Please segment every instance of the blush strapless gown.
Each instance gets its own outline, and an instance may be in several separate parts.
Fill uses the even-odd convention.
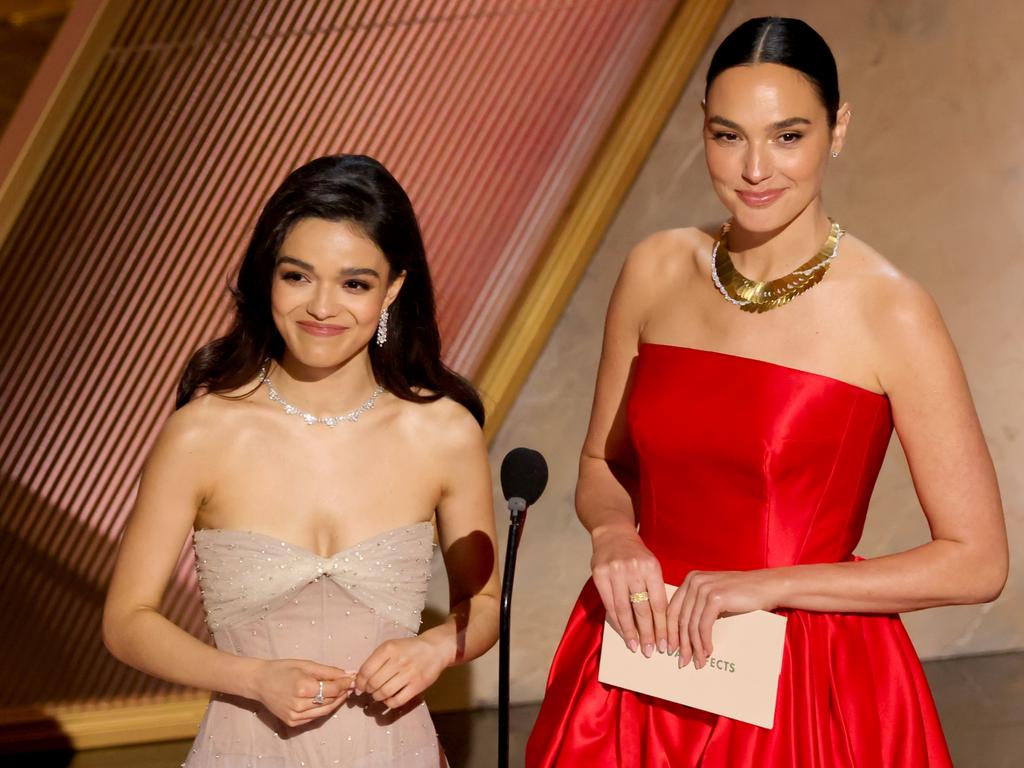
[[[861,535],[870,496],[893,428],[887,397],[835,379],[758,360],[696,349],[642,343],[627,407],[629,428],[640,462],[639,534],[661,563],[666,582],[679,585],[690,570],[738,570],[851,560]],[[780,610],[788,619],[774,727],[770,730],[597,682],[604,609],[592,581],[588,581],[573,611],[551,667],[546,694],[527,747],[527,767],[654,768],[716,767],[908,768],[952,765],[920,662],[898,616]]]
[[[256,533],[219,529],[196,530],[193,540],[207,622],[218,648],[229,653],[267,659],[307,659],[354,672],[381,642],[416,635],[424,605],[434,544],[432,523],[424,522],[384,532],[327,558],[281,540]],[[352,697],[330,716],[299,727],[289,728],[256,701],[214,693],[184,767],[193,768],[311,768],[342,766],[349,768],[434,768],[446,765],[426,705],[418,698],[399,710],[386,711],[369,696]]]

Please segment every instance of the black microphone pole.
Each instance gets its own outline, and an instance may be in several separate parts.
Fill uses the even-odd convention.
[[[542,455],[536,451],[525,448],[517,448],[506,455],[501,468],[501,485],[510,513],[510,521],[506,551],[500,608],[499,657],[499,711],[498,760],[499,768],[508,768],[509,754],[510,647],[510,629],[511,603],[517,553],[528,508],[540,497],[546,485],[548,477],[547,465]]]
[[[507,542],[500,610],[499,667],[499,768],[507,768],[509,748],[510,650],[510,619],[512,592],[518,546],[527,507],[525,499],[518,497],[508,499],[508,505],[511,516]]]

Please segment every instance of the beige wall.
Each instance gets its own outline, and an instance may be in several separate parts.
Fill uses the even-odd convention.
[[[1024,329],[1019,322],[1024,275],[1024,98],[1024,53],[1017,38],[1024,25],[1024,4],[1017,1],[849,0],[842,2],[736,0],[712,43],[748,17],[772,14],[803,17],[828,39],[838,59],[843,96],[852,103],[854,117],[847,149],[835,164],[826,191],[829,212],[925,285],[937,299],[962,355],[999,474],[1012,543],[1024,532],[1024,420],[1020,381],[1024,376]],[[709,51],[683,96],[492,448],[494,470],[506,451],[520,444],[534,447],[546,454],[552,471],[549,489],[528,520],[517,570],[513,628],[512,700],[529,701],[541,698],[549,663],[570,609],[588,573],[589,540],[574,516],[572,500],[577,457],[587,423],[606,303],[623,258],[631,246],[653,230],[722,221],[724,214],[707,181],[700,137],[700,99]],[[936,609],[904,617],[921,656],[935,657],[1024,647],[1024,577],[1015,556],[1009,584],[1000,600],[988,606]],[[905,549],[926,540],[928,533],[898,443],[894,440],[876,490],[860,554],[871,556]],[[497,650],[442,684],[434,697],[437,707],[495,701]],[[507,529],[507,516],[498,515],[499,531]],[[439,602],[443,578],[436,582],[434,600]]]

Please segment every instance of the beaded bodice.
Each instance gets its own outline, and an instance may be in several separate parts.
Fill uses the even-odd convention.
[[[193,539],[207,622],[219,650],[252,658],[309,660],[354,673],[380,644],[416,635],[426,596],[434,545],[432,523],[424,522],[386,531],[327,557],[282,540],[259,533],[222,529],[196,530]],[[366,694],[352,696],[329,716],[295,728],[286,726],[257,701],[215,693],[185,765],[189,768],[240,768],[257,765],[272,768],[307,766],[434,768],[443,763],[429,713],[419,697],[397,710],[389,710]]]
[[[388,618],[413,633],[417,631],[424,605],[433,547],[432,523],[424,522],[391,530],[362,541],[329,557],[322,557],[302,547],[259,533],[222,529],[196,530],[194,537],[198,576],[209,627],[214,632],[272,612],[309,584],[325,577],[373,612]]]

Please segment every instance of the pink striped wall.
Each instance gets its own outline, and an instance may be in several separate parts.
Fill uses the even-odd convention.
[[[223,329],[228,306],[225,288],[262,201],[290,169],[322,153],[361,152],[379,157],[407,187],[419,213],[437,286],[447,360],[466,374],[475,372],[596,147],[675,5],[670,0],[350,0],[153,0],[134,4],[0,252],[0,357],[5,363],[0,382],[0,614],[6,627],[0,663],[0,708],[153,694],[172,689],[114,663],[100,646],[98,627],[103,594],[142,461],[171,404],[175,379],[190,352]],[[187,556],[166,599],[170,617],[198,634],[203,628]]]

